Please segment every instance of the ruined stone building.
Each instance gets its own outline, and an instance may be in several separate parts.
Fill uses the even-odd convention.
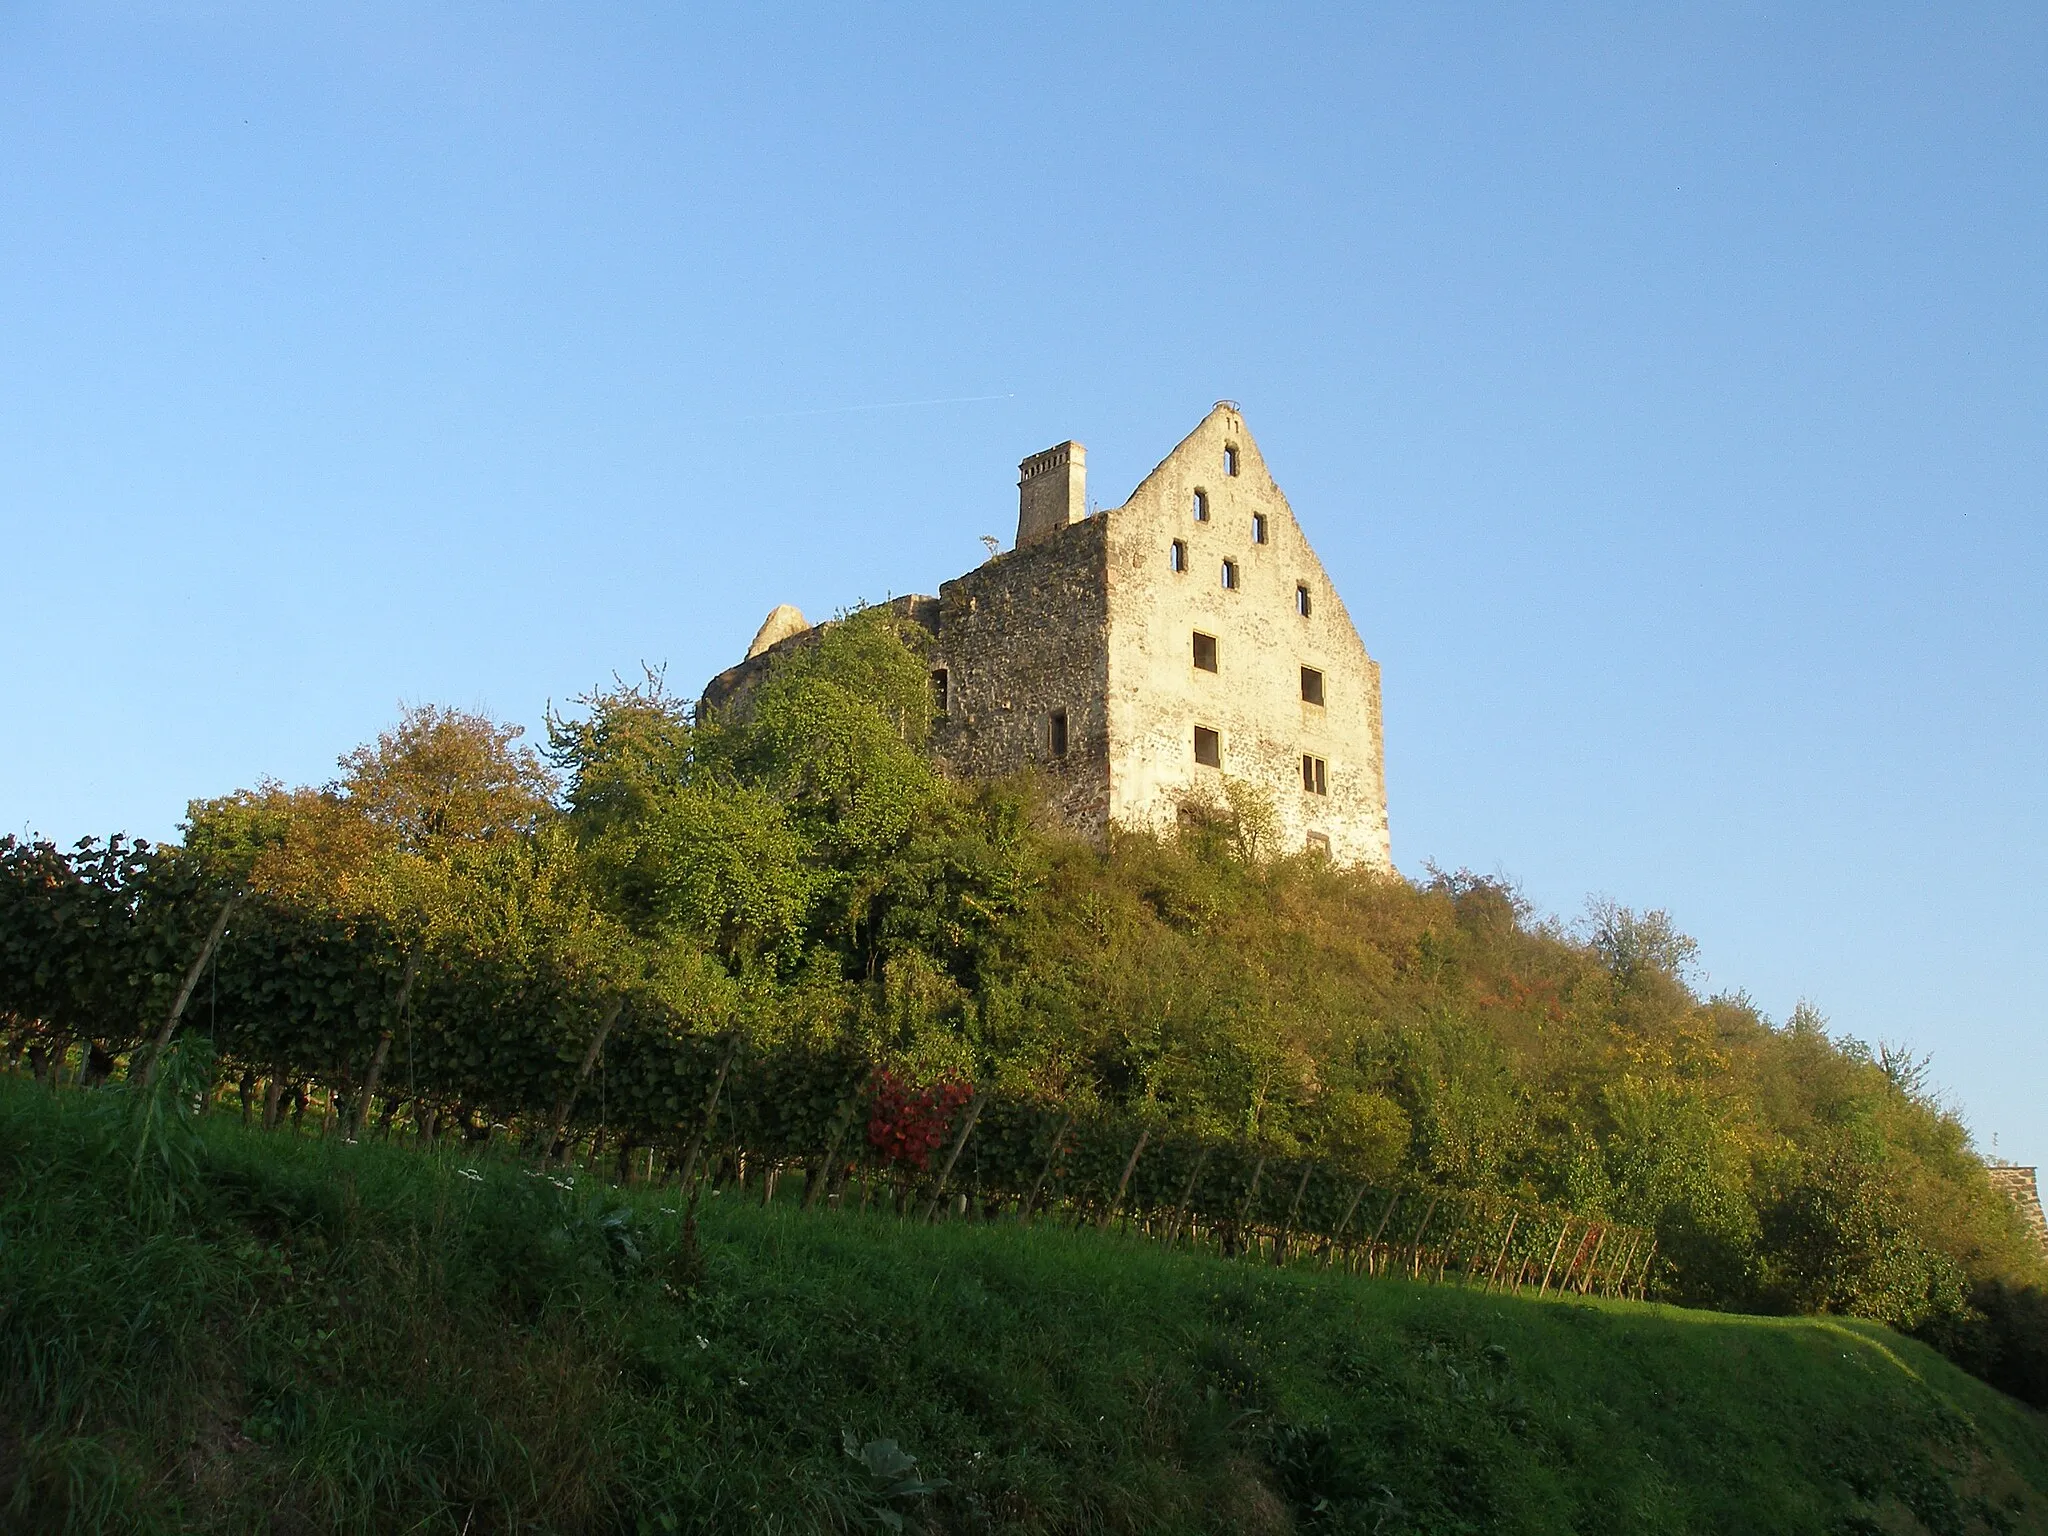
[[[1171,830],[1185,805],[1222,802],[1226,775],[1258,788],[1273,804],[1284,849],[1317,848],[1341,863],[1391,867],[1383,768],[1379,673],[1233,402],[1220,402],[1117,508],[1088,513],[1083,445],[1067,441],[1022,461],[1016,546],[942,586],[938,597],[900,598],[897,605],[931,633],[937,757],[955,775],[994,778],[1032,765],[1047,779],[1058,811],[1078,831],[1098,837],[1109,824]],[[743,661],[705,686],[702,708],[716,712],[741,700],[775,653],[813,634],[793,607],[772,612]]]

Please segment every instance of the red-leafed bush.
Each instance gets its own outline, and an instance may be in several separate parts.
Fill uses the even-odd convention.
[[[887,1071],[878,1074],[873,1089],[868,1130],[869,1141],[886,1162],[908,1165],[921,1172],[928,1168],[930,1157],[943,1141],[958,1111],[972,1097],[972,1084],[956,1078],[921,1089],[911,1087]]]

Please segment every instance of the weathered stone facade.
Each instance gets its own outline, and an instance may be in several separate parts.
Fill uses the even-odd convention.
[[[998,777],[1032,765],[1048,782],[1054,803],[1075,830],[1100,836],[1109,821],[1114,783],[1108,715],[1109,599],[1106,520],[1097,516],[1021,545],[941,587],[933,662],[944,672],[945,711],[934,737],[937,754],[951,771],[966,777]]]
[[[2012,1200],[2027,1228],[2044,1251],[2048,1253],[2048,1218],[2043,1215],[2035,1168],[1999,1163],[1991,1163],[1986,1167],[1992,1183]]]
[[[1283,848],[1318,847],[1340,862],[1390,867],[1378,672],[1233,403],[1218,404],[1117,509],[1086,515],[1084,448],[1069,441],[1021,464],[1018,546],[941,587],[940,598],[899,600],[934,635],[935,686],[943,688],[944,710],[934,747],[951,772],[991,778],[1035,765],[1052,785],[1055,804],[1076,830],[1098,836],[1112,823],[1167,831],[1188,804],[1221,802],[1226,776],[1254,786],[1273,806]],[[749,659],[706,685],[704,707],[718,709],[739,698],[775,651],[804,639],[766,624]]]

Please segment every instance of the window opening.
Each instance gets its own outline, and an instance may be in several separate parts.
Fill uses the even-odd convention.
[[[1227,559],[1222,562],[1221,573],[1221,586],[1227,590],[1237,590],[1239,585],[1237,564],[1233,561]]]
[[[1195,668],[1213,673],[1218,671],[1217,654],[1217,642],[1214,636],[1195,631],[1192,636],[1192,648],[1193,664]]]
[[[1193,492],[1192,507],[1192,515],[1194,520],[1198,522],[1205,522],[1209,520],[1209,504],[1207,495],[1205,490],[1198,489]]]
[[[1194,757],[1198,765],[1221,768],[1220,735],[1215,729],[1198,725],[1194,727],[1193,740]]]
[[[1230,476],[1236,476],[1239,472],[1239,466],[1238,449],[1233,445],[1226,445],[1224,452],[1224,466],[1226,474]]]
[[[1187,547],[1184,541],[1173,540],[1170,549],[1170,569],[1176,573],[1184,573],[1187,569]]]
[[[1324,676],[1318,669],[1302,666],[1300,670],[1300,694],[1304,702],[1320,706],[1325,703]]]
[[[1253,540],[1255,544],[1264,545],[1268,542],[1268,529],[1265,514],[1255,513],[1252,519],[1252,526]]]
[[[1298,584],[1296,590],[1296,605],[1297,613],[1304,618],[1311,615],[1311,598],[1309,590],[1306,584]]]
[[[1305,753],[1301,759],[1303,788],[1305,792],[1320,795],[1327,795],[1327,768],[1326,759]]]
[[[1057,758],[1063,758],[1068,752],[1068,726],[1067,713],[1063,708],[1051,711],[1049,718],[1049,733],[1051,754]]]
[[[950,701],[949,676],[947,668],[932,669],[930,676],[933,704],[936,714],[943,715],[949,712]]]
[[[1330,858],[1330,842],[1328,836],[1322,832],[1309,831],[1306,838],[1308,852],[1326,859]]]

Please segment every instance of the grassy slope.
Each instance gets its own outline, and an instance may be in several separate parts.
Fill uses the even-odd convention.
[[[1086,1232],[900,1225],[890,1218],[762,1210],[729,1196],[708,1202],[698,1278],[676,1263],[672,1191],[634,1197],[653,1242],[636,1263],[598,1193],[562,1194],[511,1165],[463,1165],[408,1150],[249,1134],[216,1118],[190,1207],[168,1212],[136,1188],[92,1105],[0,1079],[0,1496],[14,1528],[325,1529],[807,1530],[920,1521],[930,1529],[1662,1532],[2048,1529],[2048,1424],[1909,1341],[1860,1324],[1708,1315],[1626,1303],[1547,1302],[1191,1259]],[[881,1441],[895,1440],[942,1489],[919,1495]]]

